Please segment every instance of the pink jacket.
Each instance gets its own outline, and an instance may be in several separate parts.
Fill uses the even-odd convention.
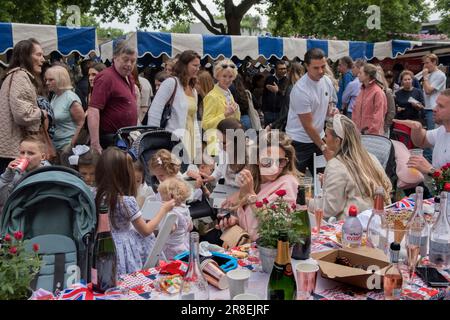
[[[276,180],[272,182],[261,185],[261,189],[257,196],[257,201],[261,201],[266,197],[270,203],[278,197],[275,192],[281,189],[286,190],[286,194],[283,198],[291,204],[296,202],[299,182],[293,175],[285,175],[280,177]],[[239,208],[237,212],[238,217],[240,226],[250,234],[251,241],[256,241],[258,237],[258,221],[250,206],[246,206],[245,208]]]
[[[387,110],[387,99],[385,94],[381,88],[373,80],[368,87],[362,85],[360,93],[357,97],[353,108],[352,119],[359,131],[367,134],[384,135],[384,121]]]

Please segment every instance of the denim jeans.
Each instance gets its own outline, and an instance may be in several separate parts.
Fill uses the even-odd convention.
[[[252,128],[251,121],[250,122],[250,117],[247,115],[241,115],[240,121],[244,128],[244,132],[245,131]]]

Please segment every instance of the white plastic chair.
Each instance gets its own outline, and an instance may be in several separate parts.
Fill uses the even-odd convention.
[[[314,152],[313,159],[313,170],[314,190],[314,195],[317,195],[321,189],[320,180],[317,173],[317,169],[325,168],[327,163],[327,162],[324,156],[322,155],[317,156]]]
[[[160,259],[167,260],[163,252],[162,251],[167,240],[171,232],[172,228],[175,223],[177,216],[173,213],[169,213],[166,217],[164,221],[160,225],[160,226],[156,240],[152,250],[149,255],[143,269],[146,269],[155,267]]]

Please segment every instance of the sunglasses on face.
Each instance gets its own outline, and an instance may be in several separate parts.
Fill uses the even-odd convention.
[[[227,64],[223,63],[225,64],[221,64],[221,66],[223,69],[227,69],[229,67],[233,69],[237,68],[236,67],[236,66],[231,64]]]
[[[267,157],[260,159],[260,165],[263,167],[268,168],[273,166],[273,164],[280,168],[284,168],[288,163],[289,162],[288,158],[283,158],[275,159]]]

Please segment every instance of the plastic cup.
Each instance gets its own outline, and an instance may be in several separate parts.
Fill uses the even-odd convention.
[[[248,279],[249,279],[251,275],[251,271],[247,269],[235,269],[230,271],[226,273],[228,280],[230,296],[230,299],[233,299],[235,296],[240,294],[244,294],[246,289],[248,285]]]
[[[410,156],[423,156],[423,149],[411,149],[410,152]],[[417,169],[413,168],[409,168],[411,174],[416,175],[418,175],[420,173]]]

